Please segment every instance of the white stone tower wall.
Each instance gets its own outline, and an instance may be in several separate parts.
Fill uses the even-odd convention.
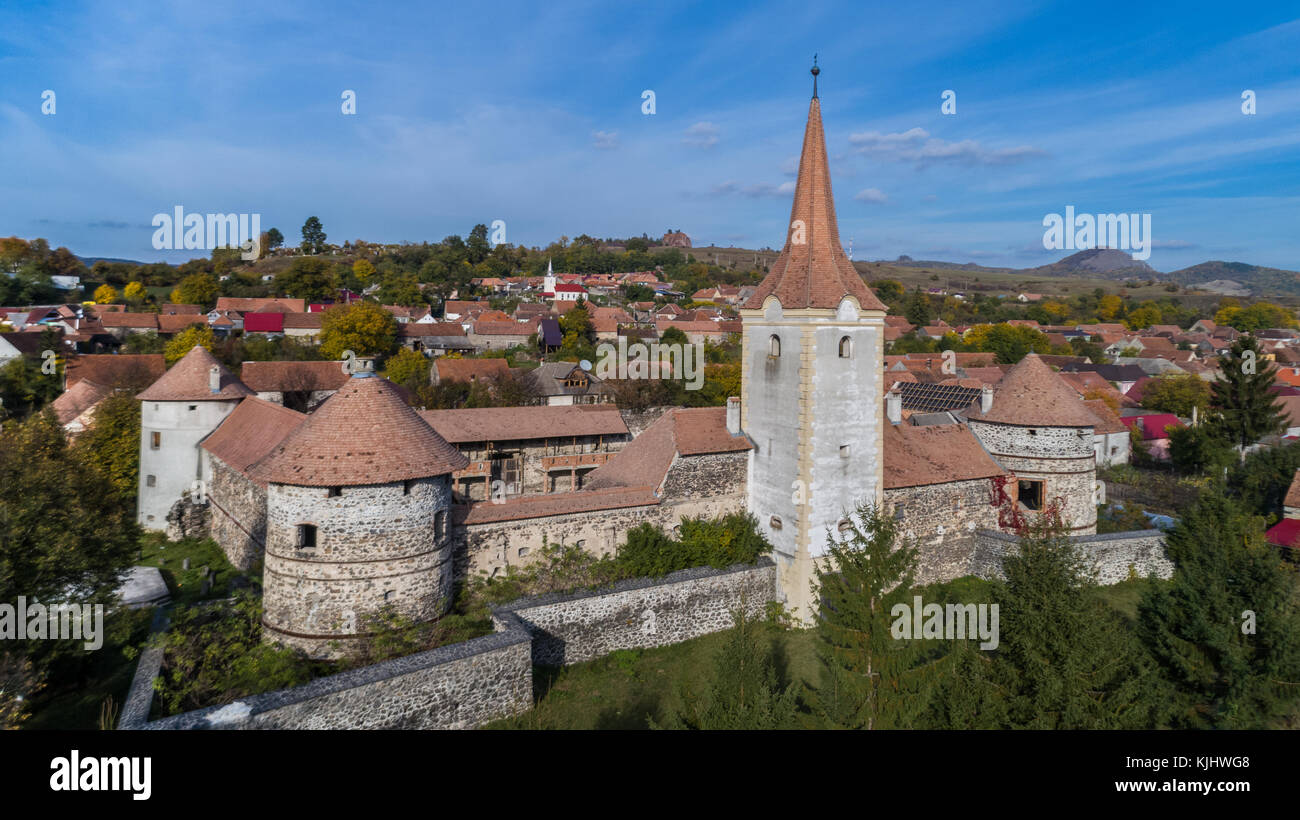
[[[815,575],[814,562],[825,553],[827,532],[836,533],[839,521],[860,503],[879,503],[883,489],[883,313],[861,314],[847,299],[838,310],[804,310],[783,312],[773,299],[761,314],[744,312],[742,386],[742,427],[754,444],[748,472],[748,507],[774,548],[783,598],[804,619],[811,615],[810,584]],[[781,355],[774,360],[769,355],[769,338],[774,334],[781,338]],[[839,358],[839,342],[845,335],[852,341],[850,358]],[[780,517],[780,529],[772,527],[772,516]]]
[[[142,401],[138,510],[138,521],[146,530],[165,531],[167,513],[185,490],[189,490],[195,480],[209,481],[211,477],[206,453],[198,445],[237,407],[238,401],[210,401]],[[154,432],[160,433],[160,447],[156,451],[151,447]],[[154,486],[148,486],[149,476],[154,476]]]

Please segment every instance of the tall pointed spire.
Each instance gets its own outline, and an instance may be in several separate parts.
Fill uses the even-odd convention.
[[[768,295],[776,295],[784,308],[836,308],[845,296],[854,296],[862,309],[883,311],[887,308],[871,291],[844,252],[839,238],[816,81],[821,69],[813,65],[814,92],[810,105],[786,242],[780,255],[755,293],[745,305],[746,309],[760,309]]]

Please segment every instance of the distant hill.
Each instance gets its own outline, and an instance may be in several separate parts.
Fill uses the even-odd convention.
[[[1172,272],[1167,275],[1170,279],[1186,286],[1203,285],[1207,283],[1222,285],[1222,280],[1229,280],[1248,289],[1252,295],[1300,297],[1300,272],[1266,267],[1237,262],[1210,261]]]
[[[971,271],[1008,272],[1014,269],[999,267],[987,267],[972,262],[962,263],[928,260],[915,260],[905,254],[894,260],[877,260],[882,263],[898,267],[937,269],[957,269]]]
[[[1020,271],[1029,275],[1076,275],[1083,274],[1108,278],[1122,278],[1135,275],[1146,277],[1160,274],[1143,260],[1134,260],[1129,252],[1113,249],[1104,248],[1079,251],[1052,264]]]
[[[156,263],[149,263],[133,260],[114,258],[88,257],[76,256],[80,261],[88,267],[92,266],[99,261],[104,261],[111,264],[123,263],[137,266]]]

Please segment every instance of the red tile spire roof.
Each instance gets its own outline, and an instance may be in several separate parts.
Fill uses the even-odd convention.
[[[386,483],[451,473],[467,466],[470,461],[444,439],[403,400],[394,384],[371,373],[358,373],[263,458],[248,470],[254,480],[301,486],[351,486]]]
[[[1075,391],[1035,353],[1029,353],[995,385],[992,407],[988,413],[979,412],[978,405],[966,415],[970,420],[1037,427],[1095,427],[1100,423]]]
[[[142,401],[222,401],[237,400],[254,393],[225,368],[215,356],[203,347],[197,345],[160,378],[136,397]],[[214,366],[219,370],[219,390],[213,391],[210,385],[210,371]]]
[[[760,309],[768,295],[776,295],[784,309],[801,308],[836,308],[844,296],[854,296],[863,310],[887,310],[853,266],[843,249],[839,237],[819,101],[815,93],[810,106],[786,243],[779,257],[752,297],[743,306],[748,309]],[[796,221],[802,223],[802,231],[795,225]]]

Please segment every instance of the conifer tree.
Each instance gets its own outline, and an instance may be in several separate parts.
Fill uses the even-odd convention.
[[[1211,384],[1211,408],[1218,413],[1217,423],[1227,439],[1243,453],[1245,448],[1267,436],[1282,433],[1286,428],[1283,410],[1270,390],[1275,380],[1276,368],[1262,358],[1258,344],[1252,336],[1242,336],[1231,345],[1229,358],[1222,365],[1220,378]]]
[[[797,704],[797,690],[793,684],[781,685],[778,679],[776,659],[772,646],[764,640],[764,624],[746,615],[742,608],[732,612],[734,625],[718,655],[706,699],[698,698],[683,687],[681,694],[682,707],[678,710],[670,712],[662,726],[651,720],[651,728],[714,730],[754,730],[792,728]]]
[[[891,631],[893,606],[898,603],[911,604],[916,551],[913,545],[900,537],[895,520],[883,516],[876,507],[862,505],[847,520],[842,541],[827,534],[827,563],[819,565],[814,594],[821,603],[817,625],[817,651],[824,667],[820,686],[811,696],[815,710],[829,726],[858,729],[908,728],[926,708],[930,669],[925,664],[920,640],[896,640]]]
[[[1154,728],[1161,722],[1164,699],[1155,665],[1121,617],[1098,598],[1081,554],[1063,534],[1059,519],[1035,521],[1021,540],[1019,554],[1003,559],[1004,580],[994,584],[994,597],[1000,607],[1000,641],[992,678],[1006,705],[1006,728],[1079,729]]]
[[[1139,631],[1164,673],[1176,689],[1175,727],[1263,728],[1300,702],[1300,617],[1292,575],[1283,569],[1276,551],[1262,540],[1262,523],[1229,499],[1206,493],[1184,515],[1166,540],[1168,553],[1177,566],[1170,584],[1149,583],[1139,606]]]

